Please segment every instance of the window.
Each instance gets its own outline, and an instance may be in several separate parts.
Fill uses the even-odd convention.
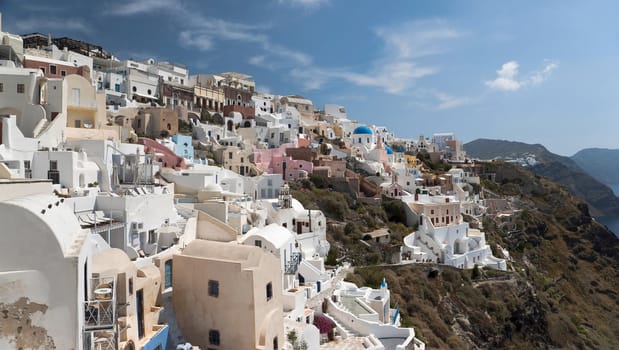
[[[233,156],[232,152],[229,152],[229,159],[232,159]]]
[[[119,84],[115,84],[115,90],[116,92],[120,92],[121,88],[121,85]]]
[[[273,339],[273,349],[275,350],[279,350],[278,343],[278,339],[279,338],[275,337]]]
[[[432,208],[431,212],[432,216],[434,214],[434,210]]]
[[[273,296],[272,284],[270,281],[266,286],[266,297],[267,301],[271,300]]]
[[[129,295],[132,295],[133,293],[133,278],[129,278],[128,284],[129,286]]]
[[[210,330],[209,333],[209,343],[213,345],[220,345],[220,336],[219,331],[215,330]]]
[[[153,229],[148,231],[148,244],[152,244],[156,242],[157,240],[157,236],[155,230]]]
[[[77,128],[81,128],[81,120],[75,120],[74,123],[74,127]]]
[[[241,163],[244,163],[244,157],[241,157],[240,160]]]
[[[49,66],[50,70],[50,74],[55,74],[53,75],[57,74],[57,67],[55,65],[51,65]]]
[[[173,271],[172,269],[173,265],[173,261],[174,260],[170,259],[165,262],[164,267],[164,274],[165,278],[164,285],[165,288],[169,288],[172,287],[172,277]]]
[[[100,80],[98,83],[97,81],[97,88],[98,90],[102,90],[103,88],[103,84]]]
[[[65,70],[61,70],[60,74],[61,72],[61,76],[65,77],[66,75],[66,71]]]
[[[72,91],[72,101],[73,105],[77,106],[80,105],[80,89],[78,88],[73,88]]]
[[[30,169],[31,167],[31,162],[29,160],[25,160],[24,163],[24,168],[26,169]]]
[[[25,94],[25,84],[22,84],[18,83],[17,86],[17,93],[23,94],[24,92]]]
[[[57,170],[57,160],[50,160],[50,170]]]
[[[0,92],[3,92],[4,88],[3,90],[3,83],[0,83]]]
[[[262,243],[261,240],[256,240],[255,242],[255,246],[258,247],[262,247]]]
[[[137,87],[135,86],[133,86],[132,89],[133,92],[137,92]]]
[[[148,89],[147,92],[148,95],[151,95],[152,93],[151,89]]]
[[[209,296],[218,297],[219,293],[219,281],[209,280],[208,284],[208,288]]]

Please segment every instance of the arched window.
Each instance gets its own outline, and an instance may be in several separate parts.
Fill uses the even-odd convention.
[[[133,92],[137,92],[137,87],[135,86],[133,86],[132,89]]]

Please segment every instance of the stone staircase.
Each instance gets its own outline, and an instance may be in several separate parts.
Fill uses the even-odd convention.
[[[327,313],[325,315],[329,317],[335,324],[335,328],[339,331],[340,335],[344,338],[358,337],[362,337],[364,336],[346,327],[339,322],[336,318],[331,315]],[[339,305],[339,307],[347,311],[342,305]]]

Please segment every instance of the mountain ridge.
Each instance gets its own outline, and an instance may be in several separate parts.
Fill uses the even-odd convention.
[[[619,149],[597,148],[587,148],[579,151],[571,157],[578,165],[599,181],[607,185],[615,185],[619,184]]]
[[[463,145],[469,157],[490,160],[511,160],[532,157],[536,160],[528,163],[529,169],[538,175],[546,177],[564,186],[573,194],[583,199],[590,207],[591,213],[595,216],[619,216],[619,200],[610,187],[598,180],[585,170],[572,158],[558,155],[548,151],[542,144],[531,144],[515,141],[484,139],[477,139]]]

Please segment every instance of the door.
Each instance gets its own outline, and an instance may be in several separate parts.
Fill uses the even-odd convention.
[[[136,292],[136,306],[137,310],[138,326],[138,335],[139,339],[143,338],[145,334],[144,321],[144,317],[143,296],[143,290],[141,289]]]

